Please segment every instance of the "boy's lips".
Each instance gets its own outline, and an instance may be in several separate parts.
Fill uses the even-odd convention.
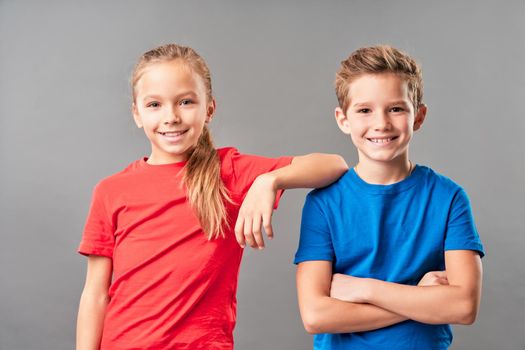
[[[377,144],[381,145],[382,144],[387,144],[394,140],[398,138],[398,136],[392,136],[390,137],[375,137],[371,138],[367,137],[366,139],[371,142]]]

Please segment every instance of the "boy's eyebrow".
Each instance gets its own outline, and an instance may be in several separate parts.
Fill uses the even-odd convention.
[[[192,97],[197,97],[197,94],[193,91],[189,90],[191,91],[186,91],[175,95],[175,99],[177,99],[183,96],[187,96],[188,95]],[[160,99],[164,98],[161,96],[163,95],[151,94],[143,97],[143,100],[150,99]]]
[[[407,105],[409,104],[409,102],[404,100],[397,100],[387,103],[390,105],[400,104]],[[374,103],[370,102],[362,102],[360,103],[356,103],[352,105],[352,107],[356,107],[369,106]]]

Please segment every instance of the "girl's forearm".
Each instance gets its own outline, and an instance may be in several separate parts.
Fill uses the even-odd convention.
[[[265,174],[271,178],[275,189],[308,188],[314,188],[327,186],[336,180],[349,169],[344,159],[340,155],[313,153],[307,155],[294,157],[291,164],[287,166]]]
[[[104,321],[105,313],[109,298],[103,295],[94,295],[84,291],[81,296],[77,321],[76,346],[76,350],[98,350],[100,347],[100,343]]]
[[[457,324],[472,324],[476,317],[478,306],[478,299],[474,293],[461,286],[449,285],[427,286],[412,286],[399,284],[372,279],[368,279],[368,290],[365,294],[364,302],[372,304],[417,321],[430,324],[444,324],[448,323]]]

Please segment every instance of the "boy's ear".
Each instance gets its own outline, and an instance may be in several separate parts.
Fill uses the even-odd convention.
[[[216,103],[215,98],[211,98],[213,99],[208,103],[207,108],[206,115],[207,113],[205,122],[207,123],[211,122],[212,119],[216,109]]]
[[[142,128],[143,127],[140,115],[138,112],[137,108],[135,103],[133,101],[132,108],[132,112],[134,120],[138,128]]]
[[[348,135],[350,134],[350,123],[347,116],[346,115],[340,107],[336,107],[338,108],[335,108],[335,118],[338,126],[342,132]]]
[[[422,125],[425,120],[427,111],[427,106],[424,104],[420,104],[420,105],[417,112],[415,116],[413,130],[415,131],[420,129]]]

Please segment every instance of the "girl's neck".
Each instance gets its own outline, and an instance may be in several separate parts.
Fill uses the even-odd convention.
[[[359,177],[364,181],[370,184],[387,185],[393,184],[402,181],[410,175],[415,166],[406,156],[391,162],[380,162],[369,160],[360,160],[353,169]]]

